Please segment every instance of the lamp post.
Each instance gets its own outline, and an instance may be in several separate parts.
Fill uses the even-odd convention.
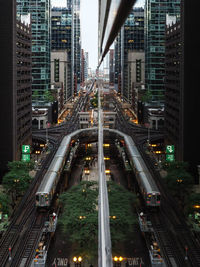
[[[122,260],[123,262],[123,257],[121,256],[117,257],[119,256],[116,256],[113,258],[114,262],[114,267],[120,267],[121,265]]]
[[[82,257],[80,256],[76,257],[78,256],[74,256],[73,259],[73,261],[75,265],[75,267],[81,267]]]

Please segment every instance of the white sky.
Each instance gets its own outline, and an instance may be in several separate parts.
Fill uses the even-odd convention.
[[[85,51],[89,52],[89,67],[95,70],[98,64],[98,0],[80,0],[81,4],[81,31],[82,47]],[[51,0],[52,6],[57,6],[62,7],[66,6],[66,0]],[[144,1],[146,0],[137,0],[135,7],[140,6],[144,6]]]

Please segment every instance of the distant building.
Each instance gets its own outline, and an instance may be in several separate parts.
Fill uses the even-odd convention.
[[[68,54],[66,50],[59,50],[57,51],[52,51],[51,54],[51,83],[53,84],[58,83],[62,83],[63,85],[64,102],[65,102],[72,96],[71,93],[71,73],[70,62],[68,58]]]
[[[118,93],[122,95],[122,96],[127,102],[131,103],[131,98],[129,97],[133,94],[128,90],[130,89],[128,85],[129,81],[128,80],[128,53],[131,51],[144,51],[144,8],[133,8],[131,11],[115,41],[115,88],[118,89]]]
[[[151,92],[153,101],[158,103],[159,106],[160,102],[164,103],[164,88],[165,66],[165,34],[166,14],[169,14],[171,16],[176,16],[178,20],[180,17],[180,4],[181,0],[167,0],[169,1],[157,0],[152,1],[150,0],[146,0],[145,11],[145,47],[145,86],[147,90]]]
[[[73,96],[74,92],[74,72],[73,68],[74,64],[73,45],[72,30],[73,25],[72,10],[69,6],[69,8],[63,8],[53,7],[51,11],[51,47],[52,51],[65,51],[66,55],[64,57],[68,59],[68,71],[70,74],[68,84],[66,88],[64,86],[64,91],[65,100],[69,99],[68,98]],[[52,81],[52,72],[51,74],[51,83]]]
[[[119,93],[117,94],[121,94],[121,35],[119,32],[115,40],[114,45],[114,56],[115,60],[114,71],[114,84],[115,90]]]
[[[41,104],[44,103],[44,94],[45,90],[50,90],[50,0],[17,0],[17,15],[18,19],[21,15],[26,15],[29,13],[31,14],[32,28],[32,73],[33,81],[32,88],[33,94],[36,90],[37,94],[37,104]],[[36,100],[34,98],[33,102]]]
[[[86,66],[84,65],[86,65],[85,54],[84,50],[82,48],[81,50],[81,83],[82,87],[85,81],[85,70]]]
[[[67,49],[68,55],[71,62],[71,93],[72,97],[75,93],[76,94],[80,87],[81,75],[81,50],[80,27],[80,0],[67,0],[67,8],[62,8],[54,7],[52,10],[52,48],[55,50],[63,49]]]
[[[166,88],[166,103],[165,122],[166,144],[174,144],[176,160],[181,160],[189,162],[191,170],[198,182],[198,167],[200,164],[200,160],[199,153],[200,149],[198,116],[199,98],[199,92],[198,88],[199,80],[199,69],[198,65],[200,61],[198,42],[198,34],[196,33],[197,25],[199,25],[199,19],[198,2],[187,0],[183,0],[181,3],[181,23],[172,24],[166,28],[166,76],[165,84]]]
[[[145,76],[145,56],[144,51],[129,51],[128,54],[128,88],[130,103],[134,112],[134,119],[138,120],[138,118],[140,110],[138,106],[138,101],[141,100],[140,97],[145,90],[144,86]]]
[[[182,50],[183,49],[181,41],[181,26],[180,21],[174,24],[168,24],[166,27],[166,35],[165,56],[166,54],[165,61],[165,99],[165,127],[166,143],[175,145],[176,160],[183,160],[182,153],[182,119],[180,119],[183,114],[182,97],[182,90],[180,85],[181,77],[181,71],[180,67]]]
[[[84,70],[85,80],[89,79],[88,78],[88,74],[89,62],[89,56],[88,52],[85,52],[85,63]]]
[[[80,0],[68,0],[68,4],[72,6],[73,27],[73,40],[74,58],[74,92],[76,95],[80,88],[81,76],[81,40],[80,21]]]
[[[21,148],[22,144],[32,144],[31,103],[32,70],[31,57],[31,28],[30,24],[25,24],[18,20],[12,15],[16,13],[16,2],[12,0],[8,0],[6,1],[1,1],[0,6],[1,13],[0,20],[0,34],[1,38],[0,47],[1,52],[0,71],[1,80],[0,101],[0,123],[3,128],[0,134],[0,173],[2,174],[6,169],[8,161],[19,160],[21,159]]]
[[[114,49],[110,49],[109,52],[109,81],[110,85],[114,85],[114,71],[115,73],[114,64]]]

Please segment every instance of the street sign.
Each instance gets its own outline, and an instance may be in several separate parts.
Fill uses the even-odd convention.
[[[30,160],[30,154],[22,154],[22,159],[21,160],[25,162],[31,161]]]
[[[22,153],[25,153],[30,154],[30,145],[22,145]]]
[[[166,148],[166,153],[170,153],[170,154],[175,152],[174,145],[167,145]]]
[[[175,157],[174,154],[166,154],[166,160],[167,162],[171,162],[175,161]]]

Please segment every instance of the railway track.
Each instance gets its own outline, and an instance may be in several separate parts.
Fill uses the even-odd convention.
[[[15,256],[11,262],[11,266],[16,267],[20,266],[27,267],[31,266],[31,264],[33,260],[36,248],[37,248],[38,242],[40,239],[44,224],[48,217],[48,213],[42,214],[37,214],[36,209],[32,214],[28,227],[24,233],[20,243],[19,242],[18,248],[15,254]]]
[[[172,245],[177,248],[176,253],[176,258],[175,256],[177,266],[192,266],[196,267],[200,266],[200,249],[199,242],[197,242],[195,238],[192,234],[190,230],[185,222],[185,218],[178,205],[168,192],[163,183],[159,173],[155,169],[151,159],[142,149],[142,145],[140,145],[139,148],[141,154],[142,154],[148,168],[154,178],[161,193],[162,197],[160,211],[157,215],[162,223],[158,226],[168,233],[168,236],[171,240]],[[164,238],[162,242],[160,239],[162,251],[163,249],[165,252],[165,246],[162,249],[162,244],[164,244],[165,240]],[[154,222],[154,215],[150,214],[150,216]],[[159,235],[158,231],[158,238],[162,239],[162,234]],[[187,248],[187,259],[185,259],[186,255],[186,246]],[[157,225],[153,226],[157,230]]]
[[[163,183],[159,173],[155,169],[155,164],[149,156],[144,152],[143,145],[147,139],[147,131],[140,129],[136,126],[129,124],[123,115],[119,115],[117,122],[117,128],[121,131],[131,136],[137,145],[139,150],[142,155],[145,162],[160,191],[162,196],[160,212],[156,214],[151,212],[150,216],[155,233],[165,260],[166,266],[174,267],[178,266],[183,267],[188,267],[192,266],[196,267],[200,266],[200,234],[193,235],[190,230],[186,224],[184,216],[180,209],[178,205],[167,191]],[[162,133],[151,131],[151,140],[157,140],[162,137]]]
[[[44,175],[46,171],[46,167],[53,158],[56,150],[49,154],[48,154],[45,160],[45,164],[42,166],[40,171],[38,171],[35,177],[28,190],[21,201],[21,203],[13,214],[11,218],[11,222],[7,230],[4,234],[0,241],[0,266],[2,267],[10,265],[9,256],[10,256],[9,251],[9,247],[11,250],[12,258],[15,257],[15,253],[17,253],[17,248],[19,243],[24,235],[23,235],[29,227],[29,224],[33,225],[31,221],[30,223],[30,218],[35,215],[35,194],[38,187],[41,182]]]

